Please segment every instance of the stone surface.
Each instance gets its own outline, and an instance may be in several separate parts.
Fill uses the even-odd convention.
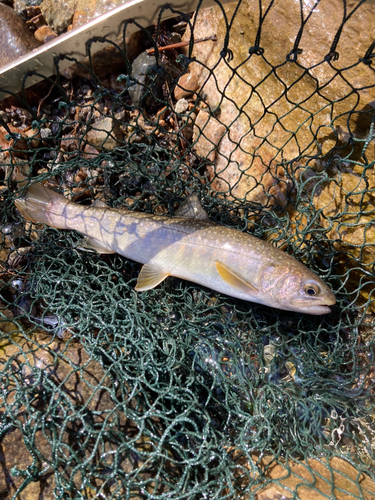
[[[333,240],[338,251],[347,253],[366,265],[373,265],[375,258],[375,232],[374,217],[375,195],[375,172],[372,170],[370,175],[364,178],[353,173],[342,173],[325,185],[323,189],[317,191],[314,198],[314,204],[317,209],[322,211],[321,224],[329,229],[328,237]],[[339,213],[344,214],[338,221],[335,216]]]
[[[270,500],[283,499],[288,500],[294,498],[296,494],[300,500],[324,500],[331,496],[339,500],[351,500],[356,497],[366,500],[375,500],[375,484],[366,474],[361,474],[348,462],[335,456],[329,462],[329,468],[326,460],[311,459],[301,463],[289,460],[287,469],[286,465],[279,464],[271,465],[266,474],[267,478],[279,480],[267,486],[256,495],[256,500]]]
[[[291,0],[273,2],[262,26],[260,43],[264,55],[253,54],[249,59],[249,48],[254,46],[259,20],[258,0],[245,0],[241,5],[233,21],[229,41],[233,59],[220,60],[226,28],[222,11],[216,6],[201,10],[196,18],[194,36],[200,38],[216,34],[217,42],[207,42],[194,45],[193,55],[198,60],[189,65],[189,71],[198,79],[200,93],[212,110],[219,106],[221,111],[217,118],[230,128],[222,138],[211,177],[214,188],[227,194],[268,205],[286,205],[285,196],[290,187],[281,164],[283,160],[295,160],[295,167],[302,164],[300,157],[326,154],[333,148],[338,137],[333,127],[340,127],[344,133],[348,133],[347,115],[339,116],[351,109],[363,110],[375,100],[373,72],[370,66],[363,64],[351,68],[365,53],[372,42],[375,22],[375,5],[363,4],[346,22],[337,47],[340,58],[333,62],[324,61],[343,18],[343,3],[339,0],[322,0],[305,25],[299,47],[303,52],[298,55],[298,64],[311,68],[308,72],[292,61],[286,62],[287,55],[291,52],[300,27],[300,4]],[[368,132],[370,115],[353,114],[349,130],[358,137],[362,137]],[[237,2],[223,6],[228,19],[232,19]],[[306,18],[313,6],[305,1],[303,7]],[[348,4],[348,13],[358,4],[352,0]],[[215,70],[215,76],[211,75],[204,65]],[[185,41],[190,39],[189,28],[184,36]],[[283,65],[273,71],[272,66]],[[352,89],[358,89],[358,96]],[[341,100],[333,105],[333,100]],[[321,91],[316,92],[318,84]]]
[[[75,463],[75,457],[64,447],[54,449],[54,439],[47,424],[42,431],[38,430],[35,436],[22,433],[23,426],[41,419],[41,414],[52,427],[61,424],[60,442],[73,448],[73,439],[79,439],[77,429],[90,417],[94,426],[114,424],[118,432],[129,432],[129,436],[135,429],[122,412],[116,408],[117,403],[111,399],[110,394],[113,382],[98,362],[92,359],[81,345],[72,339],[65,341],[54,338],[48,333],[37,330],[25,336],[17,333],[18,328],[16,324],[10,321],[1,321],[0,330],[4,333],[16,332],[7,338],[2,338],[0,342],[0,382],[8,389],[0,394],[0,413],[9,412],[12,422],[18,422],[18,426],[11,426],[9,430],[2,435],[0,446],[0,498],[12,498],[25,477],[14,474],[12,467],[24,472],[33,462],[33,458],[24,436],[31,440],[31,448],[37,459],[39,469],[46,468],[45,473],[39,477],[39,481],[30,483],[18,498],[24,500],[41,498],[48,500],[55,498],[53,490],[56,486],[53,469],[48,469],[47,464],[60,458],[59,473],[66,479],[69,472],[62,467],[63,462],[70,470]],[[81,461],[84,453],[91,462],[100,459],[100,454],[96,455],[92,452],[95,439],[93,435],[91,445],[87,441],[81,449]],[[119,464],[126,472],[131,472],[132,466],[124,453]],[[49,393],[49,397],[43,397],[44,392]]]
[[[46,21],[49,26],[58,34],[62,32],[71,24],[73,17],[77,4],[77,0],[44,0],[40,5],[40,10]]]
[[[80,26],[113,9],[117,7],[126,3],[126,0],[77,0],[77,5],[73,20],[73,28]]]
[[[27,7],[33,7],[38,6],[41,4],[42,0],[14,0],[13,7],[16,12],[20,14],[26,11]]]
[[[373,167],[364,175],[358,175],[353,172],[346,172],[339,174],[321,188],[315,191],[314,202],[316,209],[321,210],[320,224],[328,230],[327,237],[331,239],[337,252],[337,273],[343,275],[350,298],[355,301],[357,306],[367,305],[367,312],[375,313],[375,303],[373,299],[374,288],[373,267],[375,260],[375,232],[374,217],[375,195],[375,171]],[[343,214],[338,220],[337,216],[338,213]]]
[[[13,9],[2,3],[0,3],[0,67],[1,67],[22,56],[40,45],[35,38],[22,19]]]
[[[119,146],[118,141],[122,141],[122,134],[120,129],[117,123],[110,117],[105,118],[101,119],[94,123],[91,130],[86,134],[86,139],[91,146],[112,150]]]
[[[164,67],[161,63],[157,64],[155,56],[149,55],[145,52],[143,52],[132,62],[132,76],[136,81],[134,85],[130,86],[128,91],[134,105],[144,108],[154,108],[160,106],[160,102],[159,101],[163,99],[163,84],[165,83],[166,73]]]
[[[46,372],[51,384],[61,384],[60,389],[71,401],[73,405],[81,402],[90,400],[90,396],[95,396],[91,407],[94,408],[99,401],[100,392],[93,393],[90,383],[95,383],[103,377],[103,371],[99,363],[90,359],[82,347],[73,342],[69,344],[57,339],[53,340],[50,334],[40,331],[35,331],[28,339],[17,333],[13,334],[11,341],[3,338],[0,343],[0,369],[3,377],[11,368],[14,374],[13,383],[7,378],[8,393],[0,398],[0,403],[3,414],[5,404],[12,409],[13,417],[17,416],[21,425],[25,418],[26,407],[16,405],[15,394],[15,386],[18,374],[22,368],[22,381],[25,386],[33,383],[32,368],[37,367]],[[33,463],[33,459],[24,441],[24,436],[20,429],[13,427],[2,437],[0,451],[0,463],[1,467],[0,482],[0,498],[11,498],[23,482],[24,478],[12,474],[12,468],[16,467],[20,470],[24,470]],[[20,498],[28,499],[41,498],[41,493],[46,500],[54,498],[53,489],[56,485],[50,471],[41,477],[39,482],[28,485]],[[45,459],[50,460],[52,456],[51,443],[41,431],[35,437],[38,451]],[[0,328],[3,333],[17,331],[17,326],[11,322],[1,322]],[[102,404],[111,404],[106,397]],[[74,366],[78,367],[78,371],[74,373]],[[37,343],[43,347],[37,349]]]
[[[176,102],[174,109],[176,113],[184,113],[188,108],[189,104],[187,100],[183,98],[182,98]]]
[[[259,456],[255,454],[251,456],[252,462],[251,464],[240,449],[229,449],[230,454],[238,465],[238,472],[234,474],[239,477],[237,483],[242,490],[249,486],[249,478],[242,473],[242,468],[247,469],[256,482],[251,496],[247,493],[237,497],[243,500],[247,500],[251,498],[257,500],[289,500],[297,498],[301,500],[322,500],[333,497],[337,500],[353,500],[353,498],[360,498],[364,500],[375,500],[375,483],[368,475],[360,471],[346,460],[336,456],[329,458],[323,456],[319,459],[307,459],[298,461],[291,458],[287,460],[269,455]],[[265,487],[261,488],[256,481],[261,472]]]
[[[193,143],[197,154],[208,159],[211,163],[215,160],[218,148],[217,147],[226,130],[225,126],[213,117],[210,117],[209,113],[201,110],[198,114],[194,123],[193,138]]]
[[[34,35],[37,40],[42,43],[45,43],[53,39],[57,36],[55,32],[53,31],[46,25],[41,27],[36,30]]]
[[[198,81],[197,76],[193,73],[187,73],[182,75],[179,80],[174,90],[174,96],[177,101],[185,97],[191,96],[198,88]]]

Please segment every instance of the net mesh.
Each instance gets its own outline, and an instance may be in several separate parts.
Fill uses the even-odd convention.
[[[67,80],[56,65],[57,78],[48,79],[45,94],[13,96],[1,113],[1,138],[0,371],[1,498],[88,498],[176,499],[375,498],[374,349],[374,113],[370,98],[375,88],[371,42],[360,58],[348,52],[340,53],[340,40],[355,16],[375,16],[368,4],[343,2],[327,54],[320,58],[318,45],[304,48],[319,55],[305,60],[300,48],[319,2],[307,8],[301,1],[290,52],[286,55],[278,45],[265,51],[268,20],[279,13],[277,2],[254,4],[253,44],[244,52],[238,48],[242,4],[199,8],[195,16],[173,10],[174,18],[150,28],[140,26],[139,48],[168,44],[176,33],[189,41],[207,31],[207,19],[220,18],[216,40],[162,53],[145,66],[137,65],[121,43],[111,47],[123,60],[120,73],[106,77],[97,76],[93,56],[88,67],[77,63],[75,76]],[[98,198],[113,207],[173,216],[183,198],[195,192],[213,221],[254,234],[289,252],[325,279],[338,299],[331,314],[319,317],[289,313],[227,297],[212,290],[171,277],[153,290],[138,294],[133,290],[141,266],[116,255],[100,255],[82,250],[80,234],[25,222],[13,205],[20,191],[14,173],[25,175],[29,183],[40,182],[84,206]],[[188,86],[182,76],[196,71],[199,82],[182,104],[174,89]],[[284,34],[272,32],[276,41]]]

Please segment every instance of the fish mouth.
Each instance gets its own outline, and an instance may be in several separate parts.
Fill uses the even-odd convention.
[[[313,306],[307,309],[305,312],[309,314],[316,315],[321,315],[331,313],[331,311],[330,307],[321,305],[322,306]]]
[[[310,301],[301,300],[297,300],[292,303],[297,307],[300,312],[302,312],[313,315],[321,315],[331,313],[331,310],[329,306],[336,304],[336,299],[334,296],[326,299],[323,303],[315,304]]]

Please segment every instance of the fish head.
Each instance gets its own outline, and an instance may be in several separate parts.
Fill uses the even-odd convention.
[[[333,293],[326,283],[316,274],[301,264],[296,265],[293,263],[289,265],[275,265],[266,267],[262,272],[261,281],[261,288],[271,301],[280,309],[316,315],[326,314],[332,311],[328,306],[336,304],[336,299]]]

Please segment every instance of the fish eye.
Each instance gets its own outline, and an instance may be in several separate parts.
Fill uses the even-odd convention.
[[[316,296],[319,292],[320,290],[318,286],[313,284],[309,284],[311,283],[305,285],[304,290],[308,295],[312,296]]]

